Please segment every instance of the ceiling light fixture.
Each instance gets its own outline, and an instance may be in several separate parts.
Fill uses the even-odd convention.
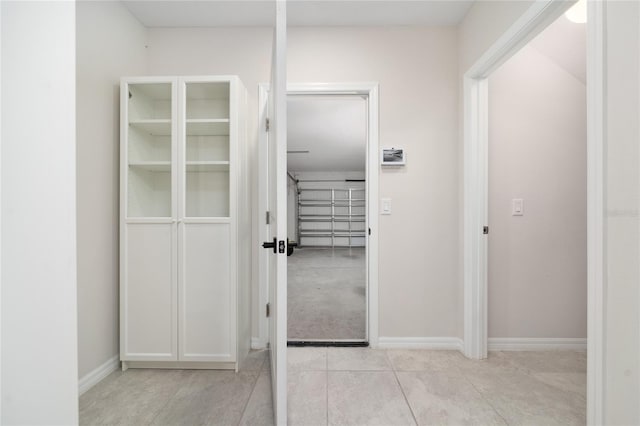
[[[307,154],[311,151],[307,150],[290,150],[292,151],[287,151],[287,154]]]
[[[587,0],[580,0],[573,5],[570,9],[565,12],[565,15],[568,20],[574,23],[581,23],[583,24],[587,22]]]

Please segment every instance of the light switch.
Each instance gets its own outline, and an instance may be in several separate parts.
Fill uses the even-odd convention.
[[[512,216],[523,216],[524,212],[524,210],[523,199],[512,199]]]
[[[387,198],[383,198],[382,200],[381,198],[381,206],[382,204],[381,214],[386,215],[390,215],[391,213],[391,199]]]

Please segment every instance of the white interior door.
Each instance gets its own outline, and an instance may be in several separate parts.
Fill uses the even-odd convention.
[[[275,422],[279,425],[287,425],[287,361],[286,357],[287,331],[287,202],[287,182],[286,133],[287,129],[286,112],[286,1],[276,0],[276,23],[274,35],[272,65],[268,110],[269,122],[269,145],[268,158],[269,183],[268,183],[270,222],[269,242],[274,245],[269,254],[269,297],[270,311],[269,334]]]

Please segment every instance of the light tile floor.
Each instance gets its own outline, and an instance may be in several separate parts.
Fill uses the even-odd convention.
[[[289,348],[288,418],[291,425],[493,425],[585,425],[586,399],[586,352],[492,352],[486,361],[472,361],[453,351],[399,350],[374,350],[367,348]],[[240,374],[226,371],[168,370],[132,370],[114,373],[80,398],[80,424],[140,425],[145,424],[172,425],[272,425],[271,384],[266,352],[252,352]]]
[[[241,372],[218,370],[184,370],[130,369],[126,372],[116,371],[80,397],[80,425],[87,425],[192,425],[273,425],[273,415],[271,395],[271,382],[266,351],[253,351],[241,367]]]

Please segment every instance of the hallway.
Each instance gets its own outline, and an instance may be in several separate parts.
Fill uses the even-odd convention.
[[[492,352],[486,361],[470,361],[456,351],[398,350],[374,350],[367,348],[289,348],[289,403],[288,412],[290,425],[336,425],[340,424],[383,425],[481,424],[488,425],[584,425],[586,409],[586,353],[570,351],[526,352]],[[251,353],[241,372],[206,370],[133,370],[114,373],[80,398],[80,425],[143,425],[272,425],[271,388],[267,351],[256,351]]]

